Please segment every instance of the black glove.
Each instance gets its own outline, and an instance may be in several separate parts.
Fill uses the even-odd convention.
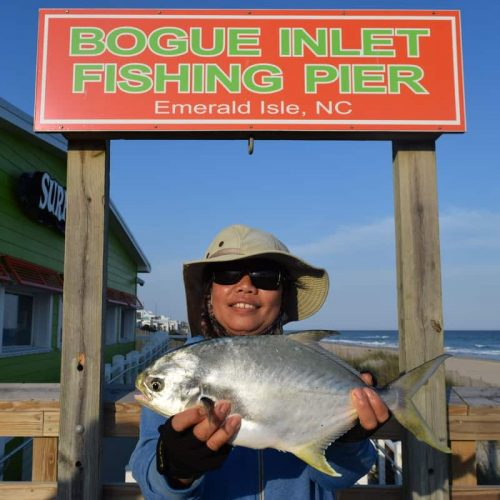
[[[374,429],[370,430],[364,429],[360,424],[358,420],[357,423],[348,431],[335,441],[346,443],[360,441],[367,439],[377,431],[383,424],[381,424]]]
[[[198,478],[206,472],[220,467],[228,455],[232,448],[229,444],[225,444],[217,451],[213,451],[207,447],[206,443],[197,439],[193,433],[193,427],[180,432],[176,431],[172,428],[171,419],[168,419],[165,424],[158,427],[160,436],[157,443],[156,454],[156,463],[158,472],[170,479],[174,479],[170,482],[174,487],[175,479],[185,479]]]

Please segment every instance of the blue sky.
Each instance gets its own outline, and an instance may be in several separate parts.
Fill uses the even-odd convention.
[[[146,282],[138,291],[145,307],[181,320],[186,318],[181,272],[182,262],[199,258],[216,232],[228,224],[241,223],[271,231],[284,241],[291,250],[312,263],[327,268],[331,278],[331,293],[322,311],[299,325],[305,328],[366,329],[396,329],[397,321],[391,142],[303,141],[256,141],[254,155],[248,156],[246,141],[119,141],[111,142],[111,197],[153,266],[151,274],[142,276]],[[500,32],[500,3],[489,0],[426,1],[276,1],[145,1],[41,1],[1,2],[0,25],[3,42],[0,46],[0,96],[29,114],[33,114],[38,9],[43,7],[66,8],[164,8],[405,9],[454,9],[461,10],[467,123],[467,133],[443,135],[437,142],[437,154],[444,323],[446,329],[500,329],[500,161],[498,157],[500,102],[498,93]]]

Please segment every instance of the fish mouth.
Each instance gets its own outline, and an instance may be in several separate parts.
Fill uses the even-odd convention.
[[[146,372],[141,372],[137,377],[135,383],[135,387],[141,394],[134,394],[135,399],[143,404],[152,400],[152,398],[144,381],[146,377]]]
[[[143,383],[145,376],[144,372],[141,372],[136,378],[135,383],[135,387],[139,390],[141,390],[141,388],[144,384]]]
[[[139,394],[134,394],[134,399],[140,403],[142,404],[146,404],[151,400],[142,393]]]

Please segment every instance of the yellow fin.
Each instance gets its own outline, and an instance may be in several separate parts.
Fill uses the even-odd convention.
[[[330,476],[338,476],[342,475],[335,471],[327,461],[324,454],[325,452],[323,444],[313,443],[312,444],[290,451],[300,459],[312,467]]]

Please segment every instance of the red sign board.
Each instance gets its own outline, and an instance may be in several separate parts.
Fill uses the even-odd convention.
[[[459,12],[455,11],[325,11],[131,10],[64,10],[42,9],[40,13],[35,113],[35,129],[39,131],[407,131],[463,132],[465,127]]]

